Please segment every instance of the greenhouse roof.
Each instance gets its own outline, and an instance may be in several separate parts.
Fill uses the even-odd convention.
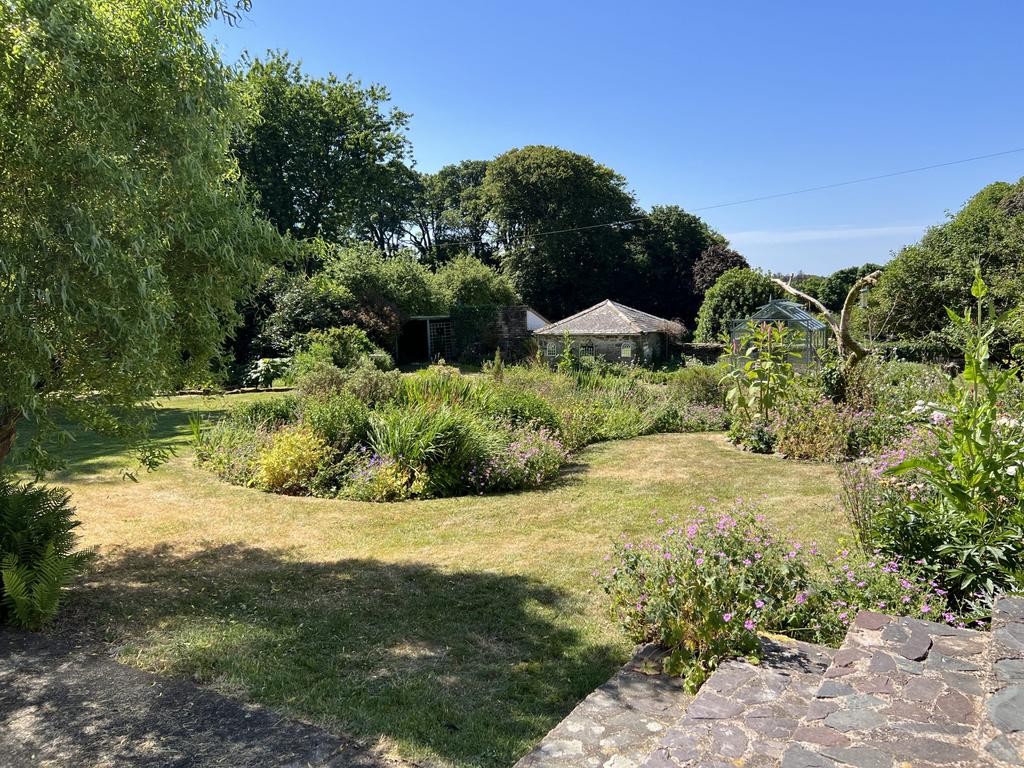
[[[789,300],[775,299],[756,310],[751,316],[750,320],[781,320],[797,324],[809,331],[817,331],[824,330],[827,326],[820,320],[808,312],[804,307],[797,303]]]

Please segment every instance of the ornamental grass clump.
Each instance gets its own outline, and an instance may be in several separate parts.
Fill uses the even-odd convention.
[[[829,555],[779,535],[753,505],[739,501],[716,514],[700,506],[693,521],[661,521],[662,532],[656,539],[640,542],[621,541],[608,559],[609,569],[600,579],[611,598],[613,613],[633,642],[658,642],[670,652],[666,670],[684,677],[688,689],[695,690],[722,661],[731,657],[757,657],[760,650],[757,634],[760,630],[781,633],[812,642],[838,646],[858,611],[867,609],[953,622],[943,591],[914,565],[876,554],[866,556],[846,549]]]

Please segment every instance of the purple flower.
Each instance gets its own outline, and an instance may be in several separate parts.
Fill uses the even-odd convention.
[[[698,567],[704,564],[704,557],[699,557],[695,559],[695,563]]]
[[[803,592],[801,592],[796,595],[795,600],[796,604],[803,604],[806,602],[807,598],[806,594]]]
[[[744,623],[745,629],[749,631],[754,631],[755,627],[755,622],[751,619],[747,619]]]
[[[758,599],[756,600],[755,601],[755,606],[758,610],[759,609],[763,608],[765,604],[763,600]]]
[[[733,614],[731,613],[726,613],[722,615],[723,621],[724,621],[728,623],[733,618]]]

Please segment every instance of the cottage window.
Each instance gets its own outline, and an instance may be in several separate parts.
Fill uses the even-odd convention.
[[[595,348],[593,342],[584,342],[580,347],[580,358],[593,358],[595,355]]]
[[[555,357],[558,355],[557,342],[553,341],[547,341],[546,344],[546,357]]]
[[[620,357],[624,359],[632,359],[634,351],[634,346],[632,342],[622,342],[620,349]]]

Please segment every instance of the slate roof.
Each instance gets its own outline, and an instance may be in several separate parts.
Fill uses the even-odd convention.
[[[636,335],[641,333],[660,332],[679,335],[683,332],[682,326],[678,323],[655,316],[610,300],[607,300],[564,319],[547,325],[534,332],[539,335],[561,335],[567,331],[571,335]]]

